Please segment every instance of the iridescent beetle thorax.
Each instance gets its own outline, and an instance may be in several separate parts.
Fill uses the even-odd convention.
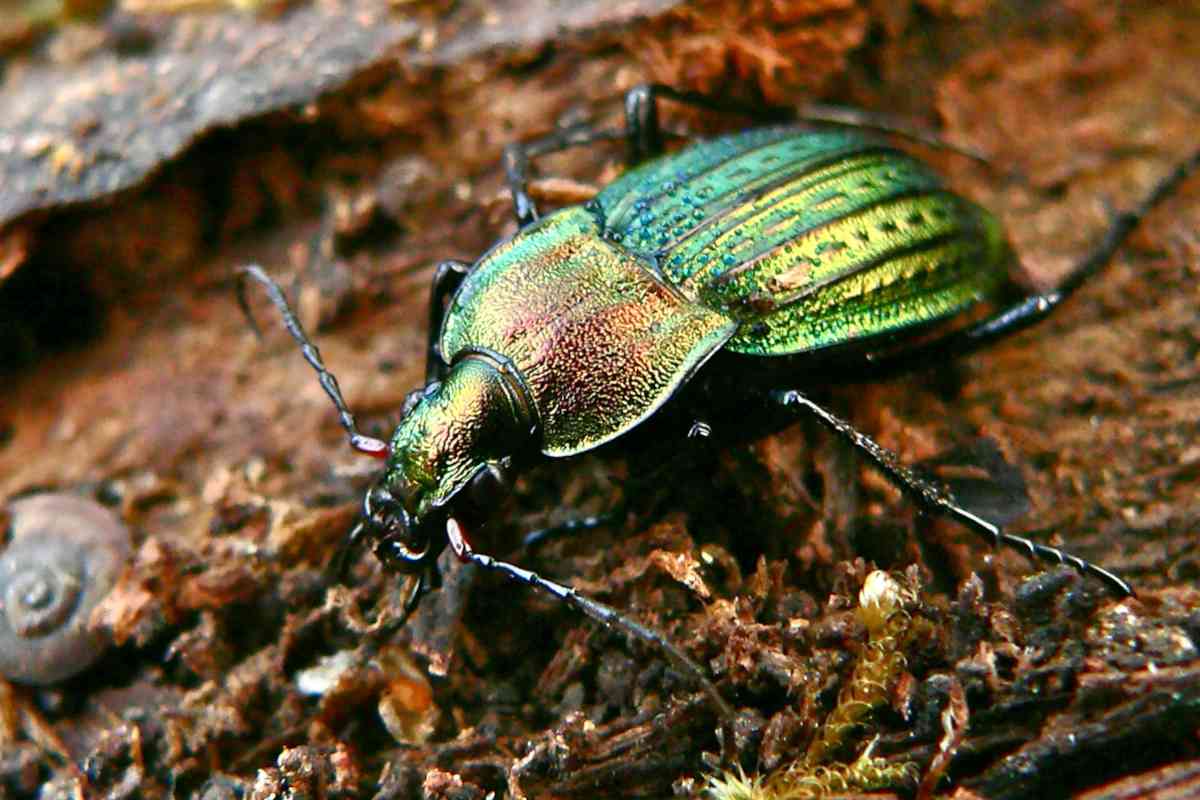
[[[720,312],[695,304],[656,274],[651,263],[603,237],[599,218],[586,207],[568,207],[546,217],[491,250],[478,262],[451,301],[441,335],[441,351],[451,363],[463,353],[481,350],[498,354],[509,360],[527,387],[537,411],[541,452],[551,456],[565,456],[591,449],[622,434],[656,411],[734,332],[738,323]]]
[[[481,469],[512,454],[536,427],[529,399],[520,383],[502,361],[483,353],[463,353],[443,381],[430,385],[393,434],[383,483],[398,488],[393,492],[403,500],[406,511],[415,518],[425,518],[433,509],[442,505]]]
[[[736,329],[735,321],[689,302],[654,274],[649,264],[601,237],[595,216],[583,207],[571,207],[547,217],[498,245],[478,261],[450,303],[439,347],[449,367],[445,380],[428,388],[419,403],[404,417],[392,438],[385,482],[401,487],[410,513],[420,518],[446,502],[484,468],[532,442],[546,455],[564,456],[590,449],[627,431],[654,412]]]

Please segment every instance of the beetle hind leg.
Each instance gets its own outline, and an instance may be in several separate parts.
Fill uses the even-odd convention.
[[[662,84],[641,84],[627,91],[624,100],[624,129],[599,128],[587,123],[562,127],[541,138],[510,144],[504,149],[503,164],[518,226],[522,228],[538,219],[539,212],[528,191],[531,162],[537,157],[601,141],[626,141],[627,163],[632,166],[661,153],[663,149],[663,132],[659,122],[658,101],[664,98],[683,104],[714,111],[739,113],[759,121],[788,121],[797,115],[790,109],[773,107],[757,108],[694,92],[681,91]]]
[[[833,105],[812,105],[799,109],[786,106],[754,105],[700,92],[680,90],[663,84],[645,83],[631,88],[624,96],[624,126],[622,130],[600,128],[584,123],[562,127],[543,137],[507,145],[502,160],[517,222],[523,229],[541,216],[528,190],[532,160],[541,156],[601,141],[625,140],[628,165],[632,166],[661,154],[664,148],[664,131],[660,122],[659,101],[664,99],[703,110],[741,115],[759,124],[798,122],[822,126],[834,126],[867,130],[908,139],[919,144],[961,155],[986,164],[988,159],[973,150],[956,145],[883,114]]]
[[[626,139],[629,163],[634,164],[661,153],[663,148],[663,133],[658,116],[658,100],[663,98],[704,110],[742,115],[760,124],[788,122],[808,123],[818,126],[860,129],[903,138],[924,146],[953,153],[986,165],[990,163],[986,157],[974,150],[954,144],[886,114],[836,105],[810,104],[798,109],[786,106],[756,106],[699,92],[683,91],[661,84],[642,84],[631,89],[625,96]]]
[[[772,404],[793,414],[808,414],[855,447],[890,481],[923,510],[958,522],[987,539],[995,546],[1005,546],[1019,550],[1035,560],[1067,564],[1081,573],[1101,579],[1119,596],[1130,596],[1134,592],[1127,582],[1105,569],[1064,551],[1005,532],[1001,527],[981,517],[959,504],[943,486],[926,478],[902,463],[896,455],[797,390],[772,391],[768,397]]]

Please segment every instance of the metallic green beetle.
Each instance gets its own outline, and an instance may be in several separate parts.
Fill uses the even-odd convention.
[[[713,100],[656,86],[641,86],[628,94],[623,132],[577,126],[506,150],[505,165],[520,228],[470,265],[447,261],[437,270],[432,297],[428,386],[412,395],[390,443],[359,434],[339,390],[274,282],[255,266],[245,270],[266,287],[331,397],[356,449],[386,458],[385,472],[364,499],[363,516],[351,539],[367,539],[387,567],[419,575],[409,602],[415,605],[447,540],[459,556],[550,591],[602,621],[653,641],[689,670],[700,672],[660,637],[572,590],[472,550],[452,512],[455,498],[469,483],[507,468],[513,455],[533,448],[552,459],[576,455],[621,437],[672,400],[720,350],[761,365],[773,360],[790,367],[820,354],[835,361],[885,355],[884,361],[917,361],[966,351],[1042,318],[1104,264],[1138,221],[1197,167],[1199,153],[1161,182],[1134,212],[1117,216],[1104,240],[1063,285],[947,331],[944,324],[984,301],[998,302],[1016,259],[993,215],[950,191],[918,160],[852,130],[775,125],[697,143],[676,153],[645,160],[662,150],[656,103],[659,96],[713,108]],[[906,468],[890,453],[792,387],[775,386],[756,395],[785,413],[811,414],[849,441],[924,509],[956,519],[992,540],[1100,577],[1122,595],[1132,591],[1123,580],[1081,559],[1010,534],[958,504],[948,491]],[[577,144],[620,137],[627,139],[635,166],[589,201],[540,218],[526,190],[529,158]]]

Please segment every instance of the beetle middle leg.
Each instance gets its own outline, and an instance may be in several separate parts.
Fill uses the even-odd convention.
[[[925,478],[901,462],[895,454],[797,390],[777,390],[768,394],[770,404],[794,414],[809,414],[852,445],[861,453],[887,478],[924,511],[956,521],[986,538],[995,546],[1003,545],[1019,550],[1031,558],[1053,563],[1067,564],[1081,573],[1099,577],[1120,597],[1134,594],[1128,583],[1107,570],[1069,553],[1004,531],[1002,527],[979,516],[959,504],[945,488]]]
[[[522,537],[521,550],[534,550],[551,541],[598,529],[618,521],[623,515],[624,510],[623,506],[616,509],[593,515],[568,519],[562,523],[526,532]]]
[[[666,458],[652,459],[653,467],[648,472],[639,470],[625,482],[625,497],[609,510],[592,515],[570,518],[561,523],[526,532],[521,538],[521,550],[526,551],[534,550],[551,541],[587,532],[623,521],[627,511],[637,503],[633,498],[640,498],[642,494],[659,485],[661,476],[672,471],[677,462],[694,457],[694,447],[674,448]],[[684,443],[704,445],[712,434],[712,427],[705,419],[693,418],[683,438]],[[673,444],[676,440],[672,437],[666,441]]]

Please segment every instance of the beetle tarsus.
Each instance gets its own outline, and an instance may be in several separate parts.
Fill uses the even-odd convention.
[[[1133,588],[1125,581],[1108,570],[1079,557],[1052,546],[1036,543],[1029,539],[1011,534],[1000,532],[1000,543],[1022,552],[1032,560],[1067,565],[1081,574],[1090,575],[1103,581],[1113,593],[1119,596],[1128,597],[1136,595]]]

